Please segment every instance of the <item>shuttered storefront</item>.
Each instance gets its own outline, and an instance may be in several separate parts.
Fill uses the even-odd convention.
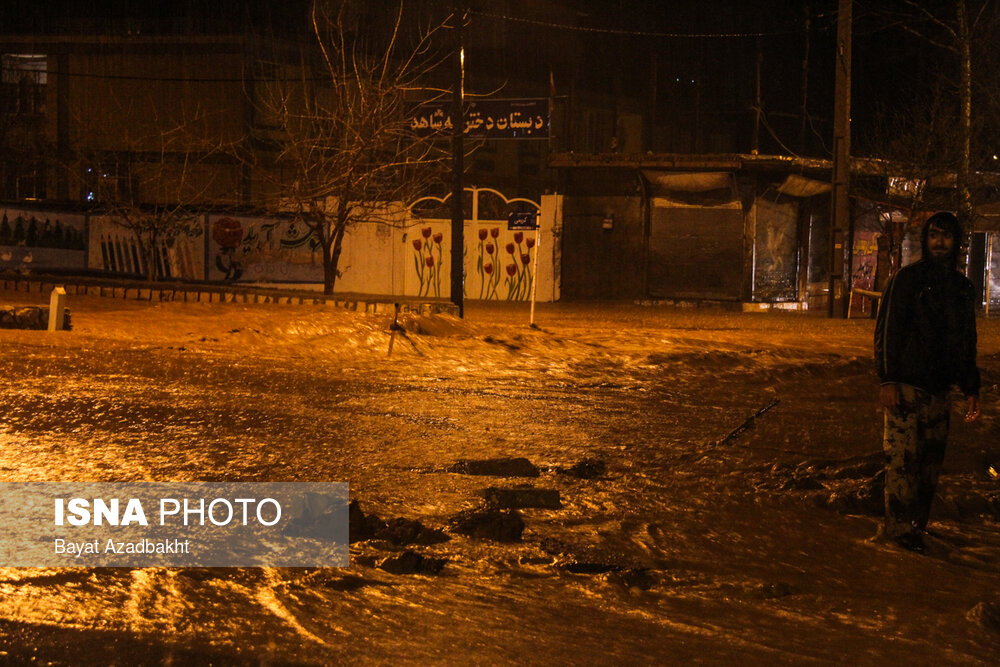
[[[744,218],[741,206],[738,201],[719,206],[695,206],[681,204],[656,196],[652,201],[648,247],[648,288],[650,296],[658,298],[691,298],[739,300],[741,296],[744,249]]]

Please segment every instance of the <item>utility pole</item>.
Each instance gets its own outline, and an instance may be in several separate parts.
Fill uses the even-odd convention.
[[[799,144],[799,150],[801,154],[806,155],[806,134],[808,118],[808,94],[809,72],[810,42],[811,10],[807,4],[804,8],[804,43],[801,78],[801,97],[802,99],[800,117]]]
[[[457,306],[459,318],[464,317],[464,187],[463,183],[464,161],[464,147],[463,140],[465,127],[464,118],[464,39],[463,35],[465,15],[464,8],[456,3],[453,16],[456,41],[454,60],[454,71],[451,119],[453,124],[452,145],[453,179],[451,199],[451,301]]]
[[[828,317],[848,317],[850,284],[851,230],[848,193],[850,174],[850,111],[851,89],[852,15],[852,0],[839,0],[835,84],[833,176],[832,181],[830,227],[830,267],[828,289]]]
[[[970,189],[971,164],[972,110],[972,64],[970,27],[965,0],[957,0],[956,5],[956,23],[957,50],[960,58],[960,85],[959,92],[960,114],[959,132],[960,140],[960,152],[956,183],[959,197],[959,217],[965,230],[959,254],[961,268],[965,267],[970,230],[974,214],[974,210]]]
[[[761,48],[760,38],[758,37],[756,41],[755,72],[755,86],[754,119],[751,154],[755,155],[759,154],[760,130],[762,110],[761,66],[762,68],[763,54]]]

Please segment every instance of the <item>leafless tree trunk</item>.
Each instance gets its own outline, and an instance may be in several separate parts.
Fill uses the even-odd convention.
[[[960,154],[957,171],[957,184],[960,218],[966,223],[971,222],[973,218],[973,207],[970,189],[972,125],[972,65],[970,29],[966,12],[966,0],[956,0],[956,24],[954,32],[954,43],[959,56],[960,76],[959,92],[960,100]]]
[[[433,42],[445,21],[415,25],[400,1],[388,19],[382,3],[376,12],[369,4],[352,0],[314,1],[311,16],[313,48],[294,51],[270,42],[271,52],[261,54],[258,70],[274,73],[269,79],[254,81],[252,101],[259,123],[239,154],[262,181],[252,199],[273,214],[290,214],[308,226],[323,252],[324,293],[334,293],[344,238],[349,227],[360,222],[392,223],[387,203],[411,201],[441,176],[446,155],[433,140],[413,137],[407,118],[407,99],[427,98],[428,83],[442,60]]]
[[[954,207],[967,227],[974,217],[974,205],[972,191],[974,168],[973,162],[974,118],[975,111],[973,97],[977,63],[974,57],[974,42],[982,37],[989,45],[987,50],[993,50],[996,8],[994,0],[977,0],[971,13],[967,0],[954,0],[953,14],[936,13],[917,0],[905,0],[912,12],[913,21],[902,24],[904,29],[951,55],[957,74],[957,130],[958,140],[954,157],[954,167],[956,191]]]

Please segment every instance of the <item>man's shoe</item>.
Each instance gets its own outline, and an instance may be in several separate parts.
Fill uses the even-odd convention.
[[[926,546],[921,535],[918,533],[909,533],[894,538],[895,543],[903,548],[913,552],[922,554],[926,552]]]

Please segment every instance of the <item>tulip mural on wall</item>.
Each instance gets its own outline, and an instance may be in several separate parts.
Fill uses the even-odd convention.
[[[535,231],[508,230],[508,217],[511,212],[539,211],[539,203],[523,198],[509,199],[499,192],[488,188],[465,188],[463,212],[465,222],[463,257],[465,298],[470,299],[518,301],[529,299],[535,279],[534,268],[537,248]],[[431,196],[422,198],[408,207],[411,221],[403,238],[407,248],[404,252],[412,254],[412,269],[407,269],[404,288],[407,295],[417,293],[421,296],[447,296],[450,281],[447,275],[442,279],[441,264],[451,262],[451,244],[441,239],[451,237],[451,210],[448,196],[441,198]],[[446,282],[443,294],[440,284]]]
[[[499,261],[497,250],[497,241],[500,234],[500,227],[487,228],[483,227],[478,230],[479,247],[478,245],[477,272],[480,278],[479,299],[498,299],[497,290],[500,278]]]
[[[533,272],[535,255],[537,248],[533,232],[509,231],[505,229],[506,223],[491,223],[477,227],[466,227],[465,264],[466,268],[465,299],[516,301],[529,299],[535,277]],[[415,296],[447,297],[449,280],[446,274],[451,261],[450,246],[445,239],[451,236],[445,224],[412,227],[404,240],[410,257],[406,292]]]
[[[477,273],[479,280],[478,298],[490,300],[523,300],[529,298],[534,277],[533,272],[533,251],[535,247],[535,240],[533,236],[527,236],[521,231],[506,233],[500,225],[488,227],[481,227],[477,232],[478,243],[477,254]],[[467,297],[472,298],[467,284]]]
[[[444,234],[440,232],[435,233],[432,227],[423,227],[420,232],[420,236],[412,241],[414,256],[414,263],[419,283],[418,296],[441,296],[441,271],[443,255],[442,243]]]

